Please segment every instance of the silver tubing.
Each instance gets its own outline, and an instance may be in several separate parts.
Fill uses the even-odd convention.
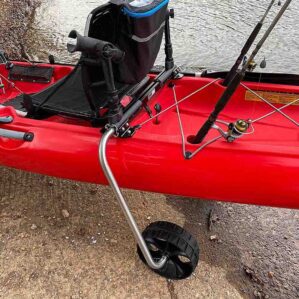
[[[185,136],[184,131],[182,120],[180,112],[180,109],[178,104],[177,97],[175,89],[175,84],[172,88],[175,102],[176,106],[176,108],[178,119],[181,134],[182,144],[182,148],[184,157],[186,157],[186,144],[185,140],[186,140]]]
[[[14,108],[17,115],[22,117],[26,117],[27,113],[28,112],[25,112],[18,110]],[[0,109],[8,107],[9,106],[5,106],[0,104]]]
[[[4,129],[0,129],[0,137],[4,137],[6,138],[20,140],[24,140],[26,135],[26,133],[17,131],[8,130]]]
[[[214,138],[211,140],[207,142],[201,146],[189,156],[189,159],[191,159],[195,157],[196,155],[207,147],[212,144],[223,138],[222,134],[221,136],[220,134],[219,136]]]
[[[204,86],[198,89],[187,96],[180,100],[176,103],[170,106],[164,110],[143,122],[138,125],[139,128],[143,127],[144,125],[148,123],[152,120],[156,118],[161,116],[163,114],[167,112],[173,108],[179,105],[195,95],[199,93],[213,84],[220,80],[221,79],[217,78]]]
[[[286,118],[290,121],[297,126],[299,126],[299,123],[292,118],[288,115],[282,111],[282,110],[292,104],[286,105],[286,106],[281,108],[277,108],[270,102],[261,96],[256,92],[245,85],[246,84],[241,83],[241,87],[242,86],[251,93],[257,97],[265,103],[269,105],[269,106],[275,110],[274,113],[269,114],[266,116],[269,116],[277,112]],[[297,102],[299,100],[297,100],[293,102]]]
[[[158,261],[154,261],[140,232],[133,216],[130,211],[125,199],[113,174],[107,160],[107,154],[106,156],[108,142],[115,133],[115,128],[110,128],[102,137],[99,147],[99,158],[101,166],[106,177],[114,193],[125,216],[129,225],[140,248],[146,261],[150,268],[157,270],[161,269],[165,264],[167,260],[166,256],[162,258]]]
[[[293,105],[299,102],[299,99],[295,100],[286,105],[263,116],[253,120],[250,123],[252,124],[256,122],[260,121],[271,116],[279,111],[281,111],[288,107]],[[296,122],[295,124],[298,126]]]
[[[13,117],[11,116],[7,116],[3,117],[0,117],[0,123],[3,124],[8,124],[13,122]]]

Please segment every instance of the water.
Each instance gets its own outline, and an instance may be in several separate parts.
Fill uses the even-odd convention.
[[[174,56],[177,64],[184,67],[204,67],[214,70],[228,70],[235,60],[247,38],[269,4],[269,0],[250,1],[236,0],[203,0],[199,1],[185,0],[172,0],[170,6],[175,8],[176,16],[171,22],[174,48]],[[59,62],[74,62],[75,58],[69,55],[66,50],[67,35],[73,28],[83,33],[87,15],[94,8],[106,2],[105,0],[71,0],[45,0],[37,11],[35,20],[29,32],[31,42],[29,52],[36,59],[46,59],[48,54],[54,54]],[[299,31],[296,25],[298,24],[299,1],[293,1],[289,9],[261,51],[256,60],[259,64],[265,56],[267,60],[267,67],[266,71],[271,72],[299,73]],[[270,14],[264,30],[280,8],[276,5]],[[156,64],[163,64],[163,53],[159,54]]]

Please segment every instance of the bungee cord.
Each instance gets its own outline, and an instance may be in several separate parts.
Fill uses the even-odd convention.
[[[258,94],[243,83],[241,83],[241,86],[256,96],[262,101],[269,106],[274,109],[274,110],[266,114],[254,119],[249,119],[246,121],[248,125],[248,130],[245,132],[238,131],[238,129],[234,128],[238,134],[233,134],[229,135],[228,132],[223,129],[215,124],[218,123],[224,125],[228,128],[231,123],[225,121],[220,119],[217,119],[212,127],[214,129],[220,133],[219,135],[204,143],[198,147],[195,151],[191,152],[187,151],[187,140],[181,115],[180,110],[180,105],[187,100],[190,100],[191,98],[215,83],[221,79],[216,79],[207,84],[193,92],[190,95],[186,96],[180,100],[178,100],[176,92],[176,88],[175,84],[171,87],[173,92],[174,104],[165,109],[156,115],[147,119],[135,127],[135,128],[140,130],[143,126],[147,124],[156,118],[164,114],[173,108],[175,108],[177,114],[180,134],[182,146],[183,157],[190,160],[195,157],[199,153],[207,147],[212,144],[220,140],[224,140],[229,143],[246,136],[254,134],[256,130],[253,125],[277,113],[281,114],[285,118],[291,122],[297,127],[299,126],[299,123],[297,122],[283,111],[287,108],[298,103],[299,103],[299,98],[279,108],[275,107],[273,104],[263,97]],[[233,137],[233,141],[229,141],[229,137]]]
[[[216,79],[202,87],[193,92],[179,101],[178,102],[177,104],[174,104],[170,106],[164,110],[155,115],[150,117],[150,118],[136,126],[136,129],[138,129],[142,127],[149,122],[154,119],[161,116],[163,114],[180,104],[207,88],[218,81],[222,79],[218,78]]]

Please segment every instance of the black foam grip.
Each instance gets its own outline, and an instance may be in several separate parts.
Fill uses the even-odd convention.
[[[225,107],[233,95],[240,84],[244,76],[244,72],[237,72],[235,76],[226,89],[217,103],[214,110],[211,114],[209,118],[204,124],[199,131],[192,141],[193,144],[198,144],[202,142],[212,127],[216,120],[217,120],[218,116]]]

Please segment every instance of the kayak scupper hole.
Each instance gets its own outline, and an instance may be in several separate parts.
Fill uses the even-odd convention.
[[[194,144],[194,142],[195,136],[193,135],[191,135],[187,137],[187,139],[188,143],[193,144]]]

